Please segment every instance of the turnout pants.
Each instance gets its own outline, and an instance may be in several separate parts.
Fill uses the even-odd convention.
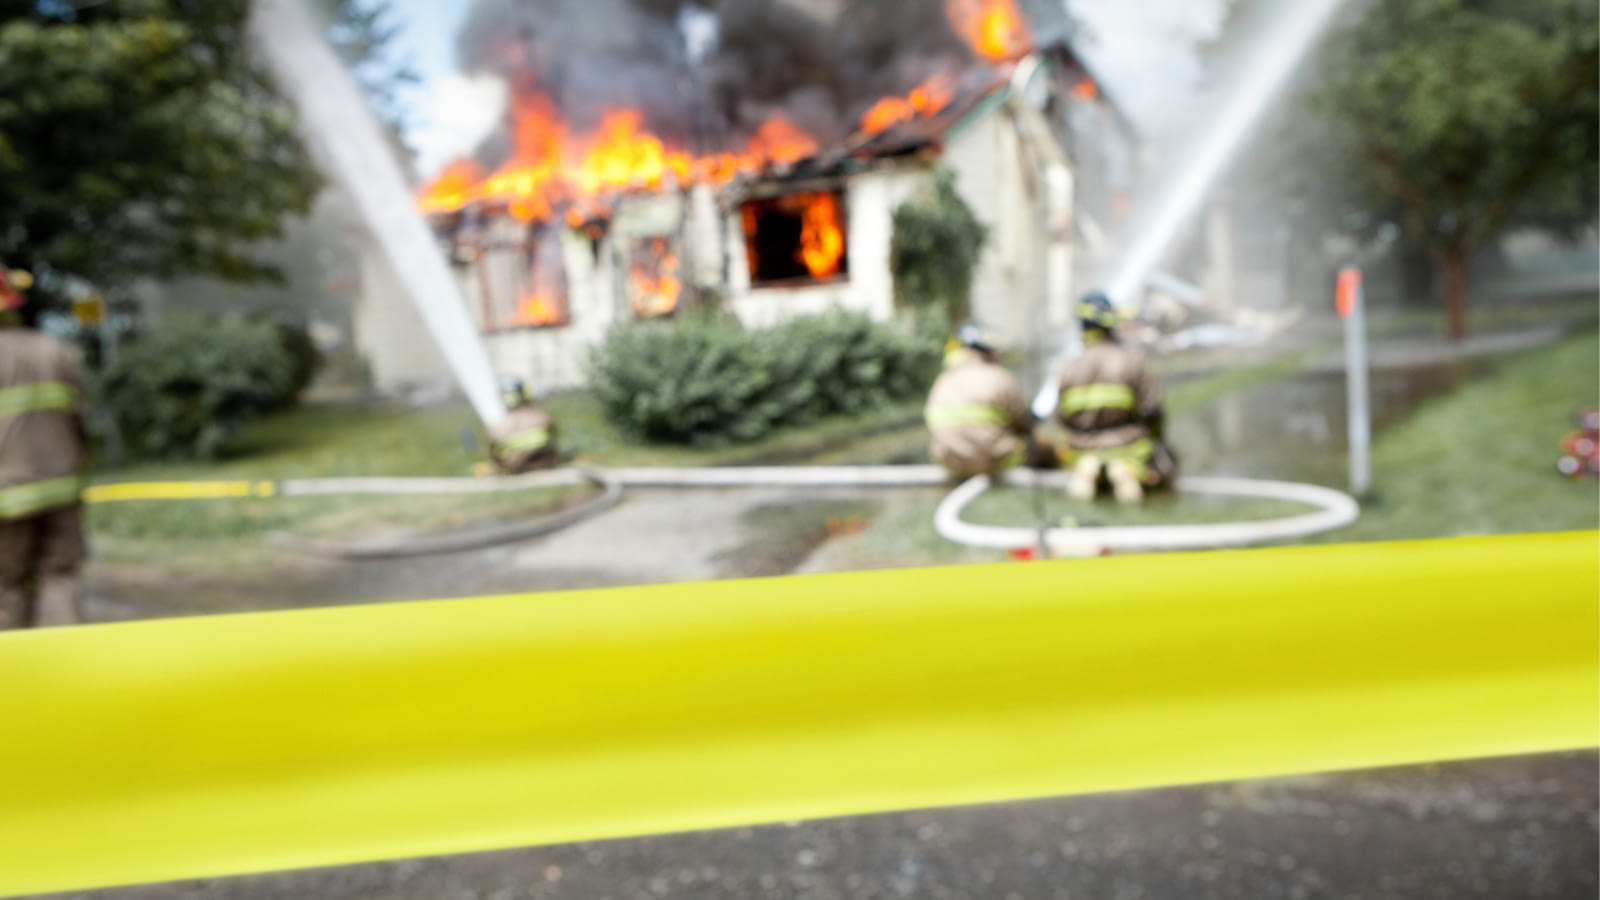
[[[81,569],[87,554],[81,519],[81,506],[75,504],[16,520],[0,521],[0,630],[73,624],[83,621],[80,609]]]

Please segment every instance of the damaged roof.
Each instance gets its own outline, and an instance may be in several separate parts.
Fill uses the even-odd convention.
[[[967,70],[955,83],[953,100],[936,114],[903,121],[875,135],[858,132],[843,143],[789,165],[773,167],[741,177],[728,187],[726,194],[736,196],[764,186],[842,177],[862,172],[884,161],[915,156],[924,153],[941,153],[950,137],[1006,100],[1017,63],[994,66],[980,66]],[[1137,131],[1117,103],[1108,95],[1096,75],[1066,39],[1059,38],[1037,48],[1037,54],[1054,73],[1089,78],[1095,85],[1100,103],[1107,107],[1128,138],[1137,142]]]
[[[789,165],[772,168],[740,178],[729,187],[728,194],[736,196],[763,185],[783,184],[846,176],[866,170],[883,161],[913,156],[926,151],[940,153],[953,132],[1003,101],[1014,65],[999,68],[979,67],[967,71],[955,84],[952,101],[936,114],[903,121],[875,135],[859,132],[840,144]]]

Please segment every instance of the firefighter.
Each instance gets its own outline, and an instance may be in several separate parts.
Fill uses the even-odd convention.
[[[1068,493],[1077,500],[1092,500],[1098,492],[1103,475],[1119,502],[1141,503],[1147,490],[1165,487],[1175,474],[1176,463],[1163,441],[1163,415],[1161,390],[1140,354],[1122,345],[1117,338],[1118,314],[1106,294],[1092,291],[1079,302],[1076,312],[1083,329],[1085,352],[1066,366],[1061,377],[1058,417],[1066,432],[1067,461],[1071,468]]]
[[[27,272],[0,267],[0,630],[73,624],[80,621],[80,572],[87,553],[81,518],[81,489],[86,456],[86,434],[82,395],[82,365],[77,351],[61,341],[28,327],[23,315],[24,293],[33,281]]]
[[[502,397],[509,414],[490,430],[490,452],[494,467],[499,473],[511,475],[552,467],[559,461],[556,424],[548,413],[536,407],[520,379],[511,376],[502,382]]]
[[[1033,419],[1015,377],[997,362],[994,345],[981,325],[969,322],[960,327],[946,355],[944,370],[932,387],[925,409],[925,421],[932,435],[931,457],[955,478],[965,479],[980,474],[994,475],[1024,463],[1028,456]]]

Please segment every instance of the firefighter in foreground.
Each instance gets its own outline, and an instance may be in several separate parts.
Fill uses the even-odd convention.
[[[1033,418],[1015,377],[997,362],[995,347],[981,325],[972,322],[961,326],[946,356],[944,371],[932,387],[925,409],[925,421],[932,435],[932,458],[955,478],[963,479],[982,474],[995,475],[1028,461]]]
[[[82,620],[79,609],[80,571],[87,553],[81,520],[80,493],[86,454],[81,365],[77,352],[67,344],[24,325],[24,291],[32,285],[29,273],[0,267],[0,630],[72,624]]]
[[[1105,293],[1093,292],[1081,299],[1076,311],[1083,328],[1085,352],[1067,365],[1061,377],[1058,416],[1066,432],[1067,452],[1065,461],[1071,468],[1068,493],[1077,500],[1093,500],[1104,478],[1121,503],[1141,503],[1146,491],[1168,486],[1176,472],[1176,463],[1163,441],[1163,416],[1161,390],[1140,354],[1122,345],[1116,337],[1117,311]]]
[[[502,384],[502,397],[508,412],[507,416],[490,429],[490,453],[494,470],[500,474],[513,475],[552,467],[559,462],[556,424],[548,413],[536,407],[520,378],[506,378]]]

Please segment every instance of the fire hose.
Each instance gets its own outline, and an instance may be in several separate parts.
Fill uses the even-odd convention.
[[[279,482],[207,482],[105,485],[89,489],[84,498],[91,503],[170,499],[220,499],[255,496],[303,497],[480,494],[590,484],[600,487],[601,495],[578,506],[539,520],[449,534],[387,538],[354,543],[324,542],[278,533],[268,539],[275,546],[325,558],[378,559],[460,552],[545,536],[586,521],[621,504],[626,489],[702,489],[756,487],[836,488],[929,488],[950,485],[950,478],[939,466],[919,466],[880,466],[566,469],[497,478],[350,478],[292,479]],[[956,486],[937,507],[933,525],[943,538],[969,547],[1008,550],[1044,544],[1049,553],[1065,556],[1094,555],[1105,552],[1200,549],[1247,546],[1304,537],[1348,526],[1359,517],[1359,505],[1344,493],[1316,485],[1252,479],[1186,477],[1174,489],[1185,494],[1269,499],[1306,504],[1315,510],[1298,516],[1258,521],[1130,527],[1037,527],[982,525],[964,521],[960,514],[995,483],[981,475]],[[1008,486],[1065,487],[1065,472],[1010,472],[1000,480]]]

